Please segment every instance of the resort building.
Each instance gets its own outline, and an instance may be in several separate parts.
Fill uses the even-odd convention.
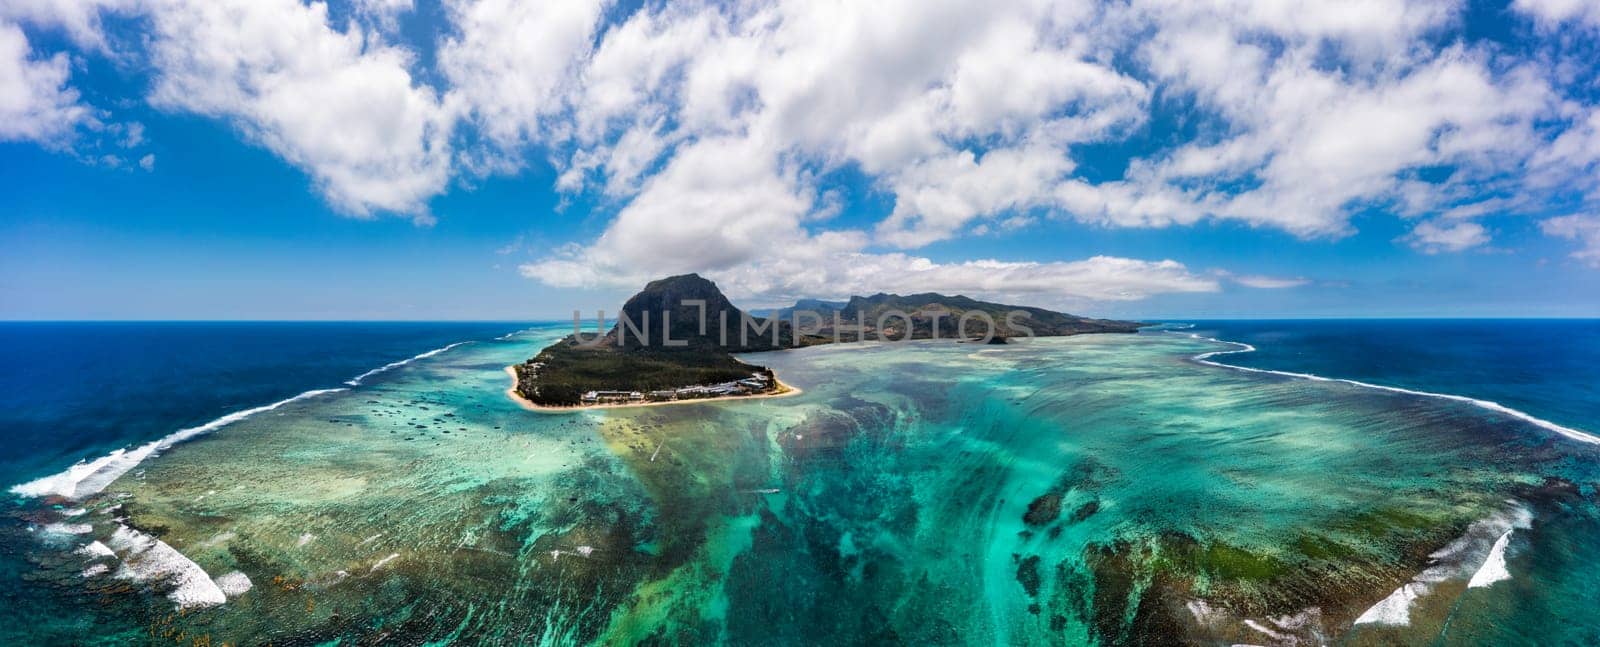
[[[642,400],[644,396],[641,392],[635,391],[608,391],[591,391],[584,393],[581,397],[582,401],[586,403],[614,403],[636,401]]]

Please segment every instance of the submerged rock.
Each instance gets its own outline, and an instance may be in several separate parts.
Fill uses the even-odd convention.
[[[1031,526],[1042,526],[1054,521],[1060,516],[1062,506],[1063,494],[1059,492],[1050,492],[1036,498],[1028,504],[1028,508],[1023,517],[1024,522]]]

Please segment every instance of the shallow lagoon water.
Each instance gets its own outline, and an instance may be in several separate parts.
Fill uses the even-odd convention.
[[[1189,358],[1229,347],[1169,332],[1045,339],[1002,346],[926,342],[827,346],[751,356],[805,392],[789,398],[551,414],[528,413],[505,399],[503,370],[562,333],[552,328],[461,346],[369,378],[347,390],[304,398],[166,449],[85,500],[31,499],[17,513],[34,521],[36,573],[29,582],[87,611],[51,624],[1,629],[44,643],[96,634],[125,643],[340,644],[809,643],[1007,644],[1246,643],[1340,640],[1355,644],[1594,643],[1596,558],[1595,448],[1470,404],[1198,364]],[[163,570],[114,540],[123,525],[164,542],[213,581],[232,583],[220,606],[192,604],[196,591],[215,595],[179,564]],[[77,551],[96,540],[114,554]]]

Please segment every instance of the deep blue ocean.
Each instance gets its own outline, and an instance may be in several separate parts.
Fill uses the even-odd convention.
[[[1255,346],[1256,352],[1230,354],[1214,359],[1232,365],[1318,375],[1422,391],[1451,394],[1496,402],[1545,420],[1600,435],[1600,320],[1459,320],[1367,319],[1363,320],[1193,321],[1188,333]]]
[[[0,403],[0,488],[59,471],[82,459],[93,459],[119,448],[155,440],[177,430],[207,423],[229,413],[282,400],[312,389],[337,388],[363,372],[459,341],[489,339],[528,326],[514,323],[264,322],[0,322]]]

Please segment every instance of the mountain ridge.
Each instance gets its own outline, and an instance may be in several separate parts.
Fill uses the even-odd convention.
[[[1008,338],[1099,333],[1132,333],[1141,325],[1135,322],[1095,319],[1026,306],[1012,306],[929,292],[903,296],[881,292],[868,297],[855,296],[844,302],[800,298],[795,306],[772,312],[789,314],[788,318],[754,316],[734,305],[712,281],[692,273],[653,280],[626,301],[608,332],[569,335],[512,369],[516,377],[514,393],[538,406],[570,406],[596,402],[600,392],[631,403],[664,394],[674,400],[693,387],[715,385],[735,395],[772,395],[789,390],[767,368],[745,362],[733,354],[764,352],[831,343],[940,338],[1005,343]],[[818,317],[796,316],[808,310]]]

